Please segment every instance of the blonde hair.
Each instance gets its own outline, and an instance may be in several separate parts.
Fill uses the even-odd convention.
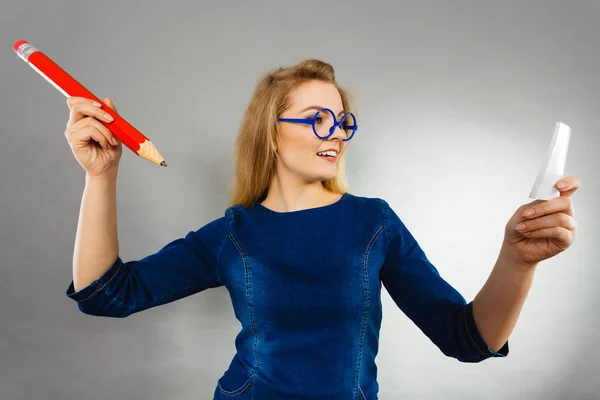
[[[336,82],[333,66],[319,59],[307,59],[289,67],[280,67],[263,75],[258,82],[241,122],[235,145],[235,163],[230,206],[238,204],[248,207],[265,199],[275,170],[277,155],[275,151],[275,141],[277,133],[277,119],[290,105],[290,95],[297,87],[312,80],[328,82],[334,85],[340,93],[344,110],[356,112],[353,108],[353,100],[349,92]],[[345,170],[345,151],[336,162],[337,174],[333,179],[322,181],[323,186],[331,192],[342,194],[348,191]]]

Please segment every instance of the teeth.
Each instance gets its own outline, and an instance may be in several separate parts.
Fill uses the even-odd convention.
[[[337,153],[336,151],[327,151],[323,152],[318,152],[317,155],[324,155],[334,157],[336,157]]]

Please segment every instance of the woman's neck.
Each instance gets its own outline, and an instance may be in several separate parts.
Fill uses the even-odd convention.
[[[325,206],[333,203],[340,199],[340,194],[331,192],[326,189],[321,182],[292,184],[289,182],[284,182],[276,176],[273,178],[266,197],[260,204],[276,212],[287,212],[296,211],[318,207]]]

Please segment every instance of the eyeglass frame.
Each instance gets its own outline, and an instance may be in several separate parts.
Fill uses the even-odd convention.
[[[322,108],[311,118],[300,119],[296,118],[279,118],[276,120],[283,122],[288,122],[304,124],[312,125],[313,132],[318,138],[323,140],[327,139],[332,136],[335,131],[338,127],[344,129],[341,123],[345,119],[347,115],[351,115],[355,124],[349,127],[353,129],[352,134],[347,138],[341,141],[347,141],[351,140],[358,129],[358,125],[356,123],[356,116],[351,112],[347,112],[342,115],[339,121],[335,118],[335,113],[331,109],[327,108]],[[319,136],[316,130],[315,124],[316,120],[319,115],[323,110],[330,112],[333,117],[335,122],[333,124],[329,129],[329,135],[323,137]]]

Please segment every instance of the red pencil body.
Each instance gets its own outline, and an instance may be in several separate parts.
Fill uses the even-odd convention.
[[[114,122],[108,123],[101,121],[122,143],[135,153],[139,155],[140,145],[149,139],[145,136],[109,107],[101,100],[70,75],[51,59],[26,41],[21,40],[14,43],[14,49],[16,53],[43,77],[47,80],[67,97],[73,96],[86,98],[94,100],[102,104],[102,109],[114,118]]]

